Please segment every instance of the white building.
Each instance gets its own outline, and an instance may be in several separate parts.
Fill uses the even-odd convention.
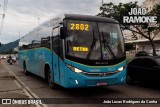
[[[145,0],[142,4],[141,8],[142,7],[149,9],[147,10],[150,11],[151,11],[154,6],[155,5],[160,3],[160,0]]]

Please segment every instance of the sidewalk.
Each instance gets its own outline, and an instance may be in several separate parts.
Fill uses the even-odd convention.
[[[5,67],[4,67],[2,63],[0,65],[0,98],[28,98],[28,97],[20,86],[17,84],[15,79],[14,76],[13,76],[10,74],[9,73]],[[0,107],[37,107],[34,105],[4,105],[0,104]]]

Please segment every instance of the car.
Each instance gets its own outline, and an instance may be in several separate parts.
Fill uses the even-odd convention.
[[[145,51],[140,51],[136,53],[135,56],[135,57],[144,56],[149,56],[149,54]]]
[[[156,83],[160,82],[160,56],[142,56],[140,57],[136,57],[131,61],[128,63],[127,68],[126,83],[128,84],[132,84],[136,81],[144,82],[148,81],[146,82]]]
[[[6,59],[7,57],[4,55],[3,54],[0,58],[2,59]]]

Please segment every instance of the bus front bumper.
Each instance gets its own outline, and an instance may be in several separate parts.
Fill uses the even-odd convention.
[[[119,72],[116,74],[114,74],[110,76],[105,76],[99,77],[87,76],[83,74],[76,73],[71,71],[72,72],[68,72],[68,74],[65,79],[66,80],[65,82],[65,86],[63,87],[68,88],[78,88],[89,87],[104,86],[113,85],[124,84],[126,80],[126,69],[122,70],[124,71]]]

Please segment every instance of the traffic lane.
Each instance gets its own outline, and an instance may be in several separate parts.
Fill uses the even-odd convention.
[[[103,87],[92,88],[74,89],[65,89],[61,87],[55,90],[50,89],[47,85],[47,84],[43,79],[36,76],[35,75],[25,76],[23,70],[16,64],[10,65],[6,63],[6,64],[17,76],[22,81],[40,98],[82,98],[82,99],[87,97],[90,98],[160,98],[159,91],[159,87],[152,87],[147,85],[141,84],[139,84],[139,83],[132,86],[128,85],[119,85]],[[72,105],[66,104],[55,104],[53,105],[47,104],[48,107],[77,107],[81,106],[88,107],[92,106],[93,107],[106,107],[106,104],[80,104],[82,105],[76,104],[70,104]],[[111,104],[107,104],[107,106],[118,107],[116,106],[122,107],[126,106],[128,107],[132,107],[136,105],[128,104],[124,104],[126,105],[120,104],[114,104],[116,105]],[[160,105],[144,105],[140,104],[135,106],[142,107],[157,107]]]
[[[16,98],[28,98],[28,96],[22,88],[18,83],[16,80],[16,78],[11,74],[10,73],[2,63],[0,65],[0,98],[4,99],[5,102],[5,99]],[[0,104],[0,107],[37,107],[34,105],[29,105],[21,104],[23,105],[13,104],[15,105],[5,104]],[[0,101],[0,103],[2,103],[2,101]]]
[[[21,69],[18,65],[18,64],[9,65],[7,64],[8,67],[17,75],[19,79],[25,83],[28,87],[32,89],[33,92],[37,93],[38,96],[44,98],[62,98],[67,97],[65,98],[86,97],[90,97],[101,98],[105,97],[110,98],[160,98],[160,87],[158,86],[146,85],[141,83],[137,83],[133,85],[118,85],[102,87],[89,88],[71,89],[66,89],[62,87],[58,87],[58,89],[54,90],[49,88],[47,84],[44,80],[45,79],[39,78],[40,77],[34,75],[26,76],[24,74],[23,69]],[[44,93],[45,92],[47,93]]]
[[[105,94],[109,95],[111,94],[112,96],[115,92],[115,96],[118,93],[120,93],[119,90],[111,89],[103,87],[101,89],[100,87],[94,88],[89,88],[73,89],[66,89],[62,87],[59,86],[56,90],[50,89],[47,84],[44,80],[44,79],[41,78],[32,74],[28,76],[25,76],[23,70],[24,69],[22,69],[16,64],[12,65],[6,64],[16,75],[20,80],[26,84],[26,86],[27,86],[40,97],[45,98],[63,98],[67,97],[65,98],[82,97],[103,97],[101,96],[105,97]],[[46,92],[48,93],[43,93]]]

